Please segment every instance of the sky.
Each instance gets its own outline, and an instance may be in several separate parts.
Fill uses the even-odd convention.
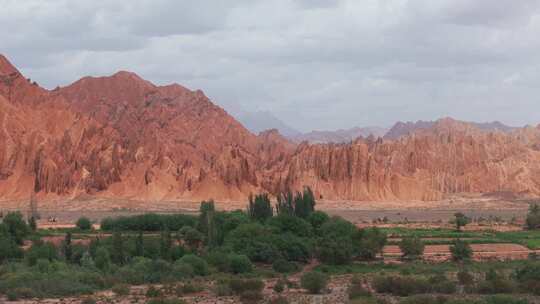
[[[247,112],[267,111],[298,130],[328,130],[361,126],[389,126],[398,121],[431,120],[444,117],[483,122],[496,120],[515,126],[540,123],[540,1],[532,0],[344,0],[340,1],[318,0],[234,0],[196,1],[174,0],[46,0],[0,0],[0,52],[10,59],[26,76],[48,88],[67,85],[84,76],[110,75],[119,70],[129,70],[156,84],[179,83],[192,89],[201,89],[214,102],[235,116]]]

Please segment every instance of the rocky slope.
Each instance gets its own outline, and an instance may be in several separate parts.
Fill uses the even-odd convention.
[[[531,196],[540,196],[540,129],[531,127],[501,132],[450,119],[437,120],[428,127],[411,130],[395,139],[367,138],[344,144],[294,144],[273,130],[254,135],[223,110],[215,105],[200,91],[192,91],[179,85],[157,86],[129,72],[120,72],[108,77],[86,77],[68,86],[49,91],[26,79],[4,57],[0,55],[0,201],[26,200],[34,190],[40,200],[81,200],[87,197],[125,199],[144,201],[193,201],[210,198],[222,201],[244,201],[250,192],[265,191],[275,194],[286,189],[300,189],[305,185],[310,185],[321,198],[331,200],[437,200],[448,194],[467,192],[482,193],[506,191]]]
[[[499,132],[486,132],[470,124],[448,119],[436,121],[430,129],[422,129],[397,140],[359,140],[352,144],[332,145],[305,145],[300,147],[289,161],[285,180],[292,185],[311,184],[323,198],[334,200],[435,200],[443,198],[446,194],[461,193],[465,192],[470,193],[512,192],[524,195],[538,196],[540,192],[540,153],[538,147],[540,140],[540,133],[538,128],[519,129],[510,134]]]

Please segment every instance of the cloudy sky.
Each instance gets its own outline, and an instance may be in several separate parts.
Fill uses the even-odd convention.
[[[119,70],[130,70],[157,84],[177,82],[193,89],[202,89],[213,101],[233,114],[257,111],[269,111],[291,126],[300,130],[344,128],[373,125],[387,126],[398,120],[435,119],[446,115],[465,120],[486,121],[498,120],[513,125],[536,124],[540,122],[540,1],[532,0],[350,0],[336,1],[322,0],[272,1],[238,0],[231,1],[137,0],[124,1],[102,0],[0,0],[0,53],[4,54],[28,77],[49,88],[66,85],[85,75],[107,75]]]

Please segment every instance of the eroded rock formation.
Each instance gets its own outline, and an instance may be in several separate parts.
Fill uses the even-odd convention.
[[[0,55],[0,200],[26,199],[33,190],[42,198],[73,198],[92,196],[154,201],[159,200],[183,201],[213,198],[223,201],[243,201],[251,192],[266,191],[274,194],[287,189],[300,189],[305,185],[310,185],[321,198],[333,200],[436,200],[453,193],[506,191],[534,196],[540,196],[540,129],[531,127],[500,132],[482,129],[475,125],[448,119],[439,120],[424,128],[416,128],[391,140],[371,137],[346,144],[293,144],[275,131],[264,132],[256,137],[222,109],[214,104],[200,91],[192,91],[179,85],[157,86],[129,72],[120,72],[108,77],[86,77],[68,86],[48,91],[27,79]]]

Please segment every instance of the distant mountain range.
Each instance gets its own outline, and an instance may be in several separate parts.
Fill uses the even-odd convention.
[[[247,129],[256,134],[269,130],[275,129],[282,135],[291,141],[297,143],[305,141],[315,144],[318,143],[346,143],[354,140],[360,137],[366,138],[372,136],[376,138],[381,137],[388,140],[394,140],[419,130],[432,128],[437,123],[435,121],[397,122],[390,129],[376,126],[362,127],[354,127],[349,129],[329,130],[316,130],[309,132],[303,133],[291,127],[268,111],[261,111],[257,112],[246,112],[236,117]],[[475,122],[467,122],[471,125],[481,130],[488,131],[495,131],[508,132],[517,129],[497,121],[481,123]]]
[[[371,135],[375,137],[382,137],[387,132],[387,128],[377,127],[356,127],[349,129],[343,129],[332,131],[320,130],[303,133],[288,125],[268,111],[260,111],[256,112],[245,112],[235,116],[247,129],[256,134],[269,130],[275,129],[282,135],[293,142],[298,143],[305,141],[312,143],[344,143],[352,141],[359,137],[368,137]]]
[[[409,134],[419,130],[432,128],[437,122],[435,121],[424,121],[420,120],[416,122],[398,122],[384,135],[384,139],[393,140]],[[493,122],[483,123],[471,122],[467,122],[471,125],[481,130],[488,131],[494,131],[509,132],[517,128],[505,125],[497,121]]]
[[[313,131],[288,138],[293,141],[298,142],[307,141],[311,143],[344,143],[352,141],[360,137],[365,137],[374,136],[375,138],[384,136],[388,130],[386,128],[378,127],[356,127],[349,129],[342,129],[334,131]]]
[[[278,130],[280,134],[288,138],[296,137],[301,135],[301,132],[289,126],[275,116],[269,111],[259,111],[255,112],[244,112],[235,116],[248,130],[255,134],[257,134],[269,130],[274,129]]]

